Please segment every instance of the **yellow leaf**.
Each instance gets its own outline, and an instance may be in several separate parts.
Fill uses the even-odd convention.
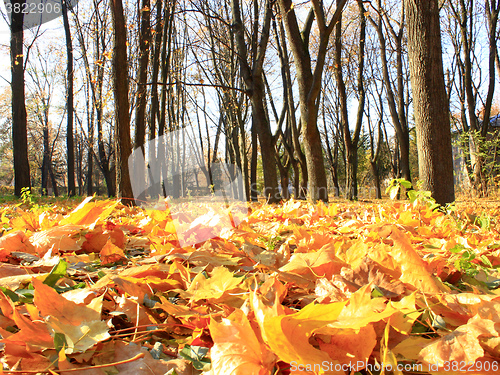
[[[328,353],[331,359],[336,360],[343,364],[355,363],[359,361],[366,363],[371,355],[373,350],[377,343],[377,335],[372,325],[368,325],[361,328],[358,331],[350,329],[339,329],[324,341],[318,338],[320,349]],[[361,368],[356,369],[361,371]]]
[[[432,340],[421,337],[409,337],[404,340],[393,348],[392,351],[395,355],[399,355],[409,360],[415,360],[419,355],[423,348],[430,344]]]
[[[78,243],[76,237],[83,227],[79,225],[62,225],[44,231],[35,233],[31,238],[31,241],[40,257],[49,251],[52,251],[52,256],[59,252],[74,251],[80,250],[81,247]]]
[[[176,318],[183,317],[200,316],[201,314],[200,312],[193,310],[186,306],[182,305],[175,304],[170,302],[164,297],[160,297],[161,303],[155,304],[155,308],[163,309],[165,311],[169,314],[176,317]]]
[[[256,374],[261,375],[273,374],[273,368],[277,358],[265,345],[260,339],[250,324],[244,313],[241,310],[237,309],[219,324],[212,318],[209,327],[211,336],[214,342],[214,345],[211,350],[212,367],[213,375],[225,375],[229,374],[236,375]]]
[[[300,311],[296,313],[288,315],[278,315],[272,316],[279,312],[270,308],[264,311],[255,311],[258,304],[255,300],[253,304],[255,314],[262,331],[262,335],[265,341],[274,353],[282,360],[289,363],[293,362],[301,364],[321,364],[323,361],[332,362],[328,354],[315,348],[309,343],[309,339],[315,331],[336,320],[345,305],[345,302],[339,302],[328,304],[309,304]]]
[[[341,312],[336,320],[327,324],[317,332],[324,334],[334,334],[339,329],[352,329],[357,330],[368,325],[369,324],[389,317],[394,314],[397,310],[390,306],[385,304],[385,299],[381,298],[371,298],[371,285],[367,284],[351,295],[347,305]]]
[[[391,255],[398,264],[402,274],[400,278],[402,282],[408,283],[425,292],[434,294],[448,291],[442,284],[438,284],[436,280],[425,267],[425,263],[413,248],[407,236],[394,226],[393,225],[391,237],[394,241],[394,245],[391,251]]]
[[[243,277],[235,277],[233,273],[226,268],[222,267],[215,267],[212,272],[210,278],[206,278],[202,272],[196,275],[188,289],[187,292],[191,294],[191,301],[197,301],[203,299],[217,299],[222,297],[225,292],[234,289],[240,285],[243,280]]]
[[[401,299],[401,301],[396,302],[390,301],[388,305],[397,310],[390,318],[390,323],[393,328],[402,333],[409,335],[411,332],[412,327],[415,321],[421,314],[416,307],[415,303],[416,297],[416,292]]]
[[[86,225],[90,226],[96,223],[100,219],[104,219],[108,217],[115,207],[119,201],[109,201],[109,200],[90,202],[94,197],[88,197],[58,224],[63,225],[67,224],[82,225]]]
[[[58,356],[58,360],[61,362],[65,361],[67,357],[66,358],[65,347],[64,345],[61,349],[60,351],[59,349]]]
[[[389,348],[389,335],[390,325],[391,324],[387,323],[384,332],[384,336],[381,342],[381,356],[382,362],[386,366],[393,369],[393,375],[403,375],[401,371],[398,367],[398,364],[395,356]],[[380,374],[385,375],[385,370]]]
[[[53,317],[49,317],[47,320],[47,324],[54,332],[63,333],[66,339],[67,345],[64,353],[69,354],[86,351],[99,342],[106,340],[110,337],[108,332],[109,328],[105,321],[97,320],[90,320],[83,322],[79,325],[65,324]]]
[[[335,252],[326,246],[316,252],[302,253],[296,253],[292,255],[288,263],[284,266],[280,268],[280,271],[293,273],[314,280],[318,278],[325,277],[330,280],[334,274],[339,274],[342,267],[347,266],[348,265],[335,256]]]

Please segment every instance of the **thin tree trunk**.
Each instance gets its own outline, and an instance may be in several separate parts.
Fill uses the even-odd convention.
[[[137,104],[135,120],[135,130],[134,149],[141,148],[143,156],[146,152],[144,147],[146,131],[146,117],[147,95],[147,79],[149,60],[149,50],[151,39],[150,16],[150,0],[142,0],[139,12],[140,16],[139,29],[140,27],[139,46],[139,62],[138,73],[137,96]],[[145,201],[146,197],[146,175],[139,175],[141,171],[145,170],[145,166],[133,165],[136,169],[132,177],[136,181],[139,194],[137,198],[140,201]]]
[[[352,200],[358,199],[357,173],[358,165],[358,146],[363,116],[365,100],[365,91],[363,82],[364,64],[364,57],[366,30],[366,25],[365,10],[362,2],[358,1],[359,12],[360,16],[360,32],[359,41],[358,64],[357,91],[359,95],[358,100],[357,117],[354,131],[351,138],[350,129],[348,119],[347,94],[342,71],[342,48],[341,39],[342,31],[341,20],[336,24],[335,33],[335,70],[340,100],[341,114],[341,121],[346,155],[347,199]]]
[[[257,177],[257,170],[258,148],[257,131],[255,130],[253,117],[252,119],[251,138],[252,150],[251,154],[250,177],[250,181],[251,201],[258,201]]]
[[[93,114],[91,119],[88,119],[88,141],[87,164],[88,162],[87,169],[87,189],[86,194],[90,197],[93,193],[93,179],[94,159],[93,161],[94,155],[94,125]]]
[[[257,37],[255,29],[253,37],[254,39],[255,56],[252,66],[250,66],[245,39],[245,33],[241,17],[240,4],[239,0],[231,0],[233,23],[236,45],[238,52],[241,72],[247,92],[250,98],[252,106],[252,129],[257,132],[261,149],[262,164],[264,179],[264,197],[270,203],[279,202],[281,198],[278,187],[277,173],[276,169],[275,158],[271,156],[275,153],[274,140],[267,117],[264,103],[265,99],[265,88],[263,78],[263,68],[264,58],[270,34],[270,26],[272,11],[270,2],[266,0],[265,7],[264,22],[261,33],[261,38],[257,48],[255,48]],[[256,0],[254,0],[254,15],[258,18],[258,8]]]
[[[397,94],[397,101],[394,93],[392,81],[389,72],[386,40],[383,31],[383,24],[382,15],[385,11],[383,10],[379,0],[378,5],[379,17],[376,23],[370,16],[370,21],[376,29],[380,45],[380,59],[382,66],[382,72],[384,84],[386,91],[387,102],[391,119],[394,126],[399,148],[397,155],[399,156],[397,166],[398,170],[394,175],[401,176],[406,180],[411,182],[411,178],[409,158],[410,149],[409,132],[405,113],[404,88],[402,54],[402,40],[405,14],[403,7],[400,28],[398,34],[391,27],[390,29],[396,44]]]
[[[160,64],[160,53],[162,49],[162,42],[163,30],[162,26],[163,8],[163,0],[157,0],[156,5],[156,23],[154,43],[154,48],[151,49],[152,59],[152,75],[150,115],[149,124],[149,149],[148,154],[149,166],[151,167],[156,157],[156,147],[157,143],[156,136],[156,125],[159,114],[158,83],[158,79]],[[153,179],[153,175],[148,167],[148,191],[149,195],[152,200],[157,199],[160,193],[160,182]]]
[[[28,158],[27,125],[27,115],[25,103],[24,55],[23,52],[23,43],[24,35],[23,30],[24,14],[21,12],[13,12],[11,24],[10,28],[11,32],[10,48],[11,52],[11,69],[12,77],[11,81],[12,99],[12,136],[14,148],[13,156],[14,160],[14,191],[16,196],[20,197],[23,188],[31,189],[30,174],[30,170]],[[18,5],[22,9],[25,0],[12,0],[12,7]]]
[[[49,133],[48,125],[47,123],[43,123],[43,155],[41,175],[41,195],[49,195],[48,188],[49,169],[50,159]]]
[[[113,80],[114,88],[116,125],[115,132],[116,168],[116,180],[117,194],[123,204],[132,205],[135,203],[131,185],[128,164],[128,159],[131,153],[130,122],[128,91],[128,74],[126,28],[122,0],[112,0],[112,8],[114,28]]]
[[[73,99],[74,101],[73,86],[74,71],[73,68],[73,49],[72,45],[71,34],[67,12],[67,0],[62,0],[62,9],[63,21],[65,32],[67,56],[67,104],[67,128],[66,132],[67,154],[68,189],[68,196],[72,196],[76,195],[75,176],[75,158],[73,126],[74,110]]]
[[[295,113],[295,105],[293,93],[293,88],[290,70],[290,63],[286,43],[284,30],[282,21],[279,19],[279,39],[277,36],[277,41],[282,48],[279,49],[281,62],[284,76],[283,81],[284,89],[286,93],[288,120],[289,125],[291,129],[292,141],[294,152],[300,166],[302,178],[301,184],[297,183],[294,184],[295,196],[296,199],[306,199],[306,191],[308,182],[307,163],[305,155],[302,150],[299,139],[299,134],[297,125],[297,121]],[[299,177],[298,170],[295,173],[297,182]]]
[[[302,124],[302,133],[304,141],[304,150],[306,156],[310,198],[314,201],[321,200],[327,202],[328,198],[327,180],[323,157],[323,149],[320,135],[317,124],[318,116],[318,99],[321,89],[321,85],[327,49],[331,33],[341,16],[346,0],[338,0],[334,14],[327,24],[323,2],[319,0],[312,0],[312,10],[306,20],[303,32],[299,28],[297,18],[291,0],[279,0],[280,11],[285,23],[288,37],[295,60]],[[318,24],[319,40],[317,47],[316,63],[313,71],[309,45],[309,38],[314,16]]]

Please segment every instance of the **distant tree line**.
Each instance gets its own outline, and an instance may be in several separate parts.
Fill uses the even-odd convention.
[[[297,2],[290,0],[142,0],[135,2],[93,0],[74,7],[67,0],[63,0],[64,51],[47,53],[52,44],[42,47],[44,35],[23,31],[23,13],[11,17],[11,117],[2,126],[12,126],[12,139],[15,194],[20,196],[22,187],[39,186],[44,194],[108,194],[132,203],[131,178],[141,180],[147,195],[159,196],[167,190],[153,187],[149,176],[129,176],[128,158],[134,149],[141,148],[150,167],[153,160],[177,161],[161,174],[182,196],[203,185],[214,186],[213,166],[220,162],[237,166],[242,175],[241,195],[248,200],[256,200],[260,194],[271,203],[292,197],[328,201],[329,194],[358,200],[360,184],[372,184],[375,199],[381,197],[384,178],[403,178],[413,183],[419,179],[441,204],[454,201],[452,134],[459,134],[468,180],[479,195],[487,195],[493,176],[487,173],[492,113],[500,63],[497,45],[500,0],[430,0],[380,1],[344,0]],[[193,149],[185,145],[176,151],[165,143],[169,133],[187,129]],[[199,172],[192,173],[189,182],[182,168],[187,158],[195,160]]]

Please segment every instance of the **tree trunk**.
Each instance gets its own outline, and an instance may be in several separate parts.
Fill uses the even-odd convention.
[[[142,0],[140,12],[140,16],[139,61],[138,76],[139,78],[137,90],[137,105],[135,121],[135,144],[133,148],[144,147],[146,129],[145,128],[146,119],[145,114],[147,103],[146,97],[147,91],[147,85],[146,87],[149,61],[149,48],[151,39],[150,22],[150,0]]]
[[[251,139],[252,149],[251,154],[250,177],[250,191],[251,201],[257,202],[258,200],[257,177],[258,151],[258,147],[257,132],[255,129],[254,120],[252,117]]]
[[[469,145],[470,151],[471,168],[473,171],[473,181],[476,192],[481,196],[486,193],[486,182],[483,176],[484,158],[482,154],[484,151],[484,138],[482,137],[483,129],[487,130],[490,121],[486,121],[486,129],[480,124],[477,112],[477,92],[473,77],[473,64],[476,44],[475,43],[476,38],[473,34],[475,18],[473,2],[467,2],[463,0],[456,2],[449,2],[450,8],[458,26],[460,32],[461,42],[459,46],[455,46],[455,53],[464,60],[459,61],[462,69],[461,76],[466,103],[467,113],[470,131]]]
[[[11,51],[11,68],[12,78],[11,82],[12,98],[12,135],[14,151],[13,153],[14,165],[14,191],[16,196],[20,197],[23,188],[31,189],[30,174],[30,170],[28,158],[27,125],[27,115],[25,103],[25,81],[24,77],[23,30],[24,14],[21,12],[13,12],[10,29],[11,33],[10,47]],[[26,0],[12,0],[12,7],[18,4],[22,8]]]
[[[116,167],[116,181],[117,195],[121,200],[123,204],[132,205],[135,203],[131,185],[128,164],[128,159],[131,153],[130,124],[129,104],[128,95],[128,71],[126,29],[122,0],[112,0],[112,7],[114,30],[113,78],[116,122],[115,133]]]
[[[393,164],[398,168],[393,175],[400,176],[411,183],[410,165],[409,160],[410,146],[408,125],[405,112],[404,93],[403,67],[402,54],[402,41],[404,22],[404,11],[402,11],[400,28],[397,34],[391,27],[390,30],[396,45],[397,90],[396,88],[397,101],[394,93],[392,80],[389,74],[386,39],[383,30],[383,22],[381,14],[385,13],[381,6],[379,0],[378,8],[380,15],[376,23],[371,16],[369,19],[376,29],[380,45],[380,59],[382,66],[382,72],[384,84],[386,91],[387,102],[391,119],[394,126],[398,144],[398,152],[394,154],[399,156],[398,162]],[[388,25],[390,21],[386,18]]]
[[[49,169],[50,157],[49,134],[48,124],[46,122],[43,126],[43,155],[41,175],[41,195],[49,195],[48,188]]]
[[[256,49],[257,36],[254,31],[253,38],[255,42],[254,48],[257,55],[254,59],[252,64],[249,63],[248,58],[247,47],[245,41],[245,32],[242,21],[239,0],[232,0],[231,4],[233,21],[233,25],[241,72],[247,93],[251,100],[252,108],[252,130],[257,132],[261,149],[261,153],[264,181],[264,197],[270,203],[280,202],[281,198],[278,187],[278,179],[274,155],[275,151],[274,142],[264,104],[265,98],[265,89],[263,77],[263,68],[264,58],[270,34],[270,25],[272,12],[271,5],[267,0],[265,4],[264,22],[261,33],[261,38]],[[258,7],[256,2],[254,2],[254,10],[258,18]]]
[[[375,196],[376,199],[381,199],[381,194],[380,177],[377,162],[372,160],[370,160],[370,165],[372,172],[374,180]]]
[[[140,23],[139,24],[140,34],[138,43],[139,45],[139,61],[137,91],[137,104],[135,120],[135,130],[134,149],[141,148],[143,156],[146,153],[144,147],[146,130],[147,82],[148,67],[149,63],[149,50],[151,38],[150,17],[150,0],[142,0],[139,11],[140,17],[139,16]],[[141,166],[137,165],[134,173],[134,177],[137,184],[137,188],[140,193],[137,198],[141,201],[146,201],[146,176],[139,175],[141,171],[146,170],[145,165]]]
[[[423,188],[430,191],[437,203],[442,205],[455,201],[454,188],[452,152],[449,111],[449,104],[447,100],[444,78],[439,17],[439,8],[437,0],[405,0],[404,4],[408,19],[408,50],[414,111],[417,134],[417,142],[419,166],[419,177],[424,181]]]
[[[357,200],[358,198],[357,174],[358,158],[357,146],[351,144],[348,148],[346,145],[346,199],[351,200]]]
[[[73,79],[74,75],[73,64],[73,50],[67,10],[67,0],[62,0],[62,9],[63,21],[65,32],[66,41],[67,59],[67,132],[66,136],[67,150],[67,161],[68,183],[68,196],[72,196],[76,195],[75,176],[75,158],[74,141],[73,126],[74,108],[73,101],[74,97],[73,90]]]
[[[308,181],[307,164],[306,158],[301,148],[295,112],[295,104],[293,92],[293,87],[290,69],[290,64],[282,20],[278,20],[279,32],[279,39],[277,36],[277,44],[283,48],[278,48],[282,67],[284,91],[286,96],[287,105],[288,125],[291,130],[292,149],[294,150],[295,157],[291,160],[294,171],[294,183],[295,199],[305,199]],[[299,182],[299,177],[297,161],[300,167],[302,178],[301,185]]]
[[[324,165],[321,137],[317,126],[318,112],[318,99],[321,89],[321,83],[329,39],[335,25],[340,19],[346,0],[338,0],[335,12],[327,24],[323,2],[319,0],[312,0],[312,10],[306,20],[303,31],[299,30],[298,21],[291,0],[279,0],[280,11],[285,23],[288,37],[295,60],[299,93],[299,101],[301,110],[302,132],[304,143],[304,149],[306,157],[309,187],[309,197],[314,201],[321,200],[328,203],[328,194],[326,172]],[[312,61],[309,49],[309,37],[314,17],[318,24],[319,39],[317,46],[316,66],[312,70]]]
[[[58,198],[59,194],[57,183],[53,169],[52,163],[50,163],[49,166],[48,171],[49,169],[49,175],[53,190],[54,196]]]
[[[87,189],[86,194],[90,197],[93,193],[93,172],[94,166],[93,162],[94,154],[94,128],[93,115],[92,120],[88,119],[89,120],[88,127],[88,142],[87,161],[88,165],[87,166]]]
[[[152,60],[152,75],[150,115],[149,126],[149,145],[148,158],[150,167],[152,163],[156,158],[156,122],[159,112],[158,85],[158,78],[160,66],[160,53],[162,49],[162,38],[163,32],[162,28],[163,4],[163,0],[158,0],[156,4],[156,23],[154,43],[154,48],[151,48]],[[156,184],[152,178],[151,173],[148,173],[148,193],[151,199],[153,200],[157,199],[160,193],[160,182],[156,181]]]
[[[383,122],[383,106],[382,99],[380,96],[380,118],[378,122],[378,136],[376,148],[377,149],[373,150],[373,136],[370,132],[371,144],[371,150],[372,150],[371,154],[370,163],[373,175],[374,181],[374,185],[376,193],[376,199],[382,199],[381,193],[380,178],[379,168],[378,163],[379,165],[379,159],[381,151],[383,144],[383,134],[382,130]]]
[[[365,9],[362,2],[358,0],[358,4],[360,15],[360,26],[357,78],[357,91],[359,96],[358,101],[357,115],[355,127],[352,136],[350,130],[348,118],[348,109],[346,88],[343,77],[342,66],[342,45],[341,41],[342,29],[341,18],[337,23],[335,29],[335,74],[338,88],[341,112],[341,124],[346,154],[346,185],[347,199],[352,200],[358,199],[357,166],[358,168],[358,146],[363,116],[365,99],[365,91],[363,82],[364,58],[366,27]],[[339,4],[341,0],[336,0]]]

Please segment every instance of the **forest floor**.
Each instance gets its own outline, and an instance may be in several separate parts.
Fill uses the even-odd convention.
[[[334,199],[330,204],[289,201],[281,205],[252,204],[247,212],[231,208],[201,213],[187,204],[176,211],[129,208],[109,199],[36,199],[28,196],[23,203],[3,200],[0,206],[2,233],[0,240],[0,350],[4,373],[121,374],[375,374],[477,374],[498,373],[500,362],[500,201],[492,199],[460,199],[445,211],[434,210],[425,202],[363,200],[355,203]]]

